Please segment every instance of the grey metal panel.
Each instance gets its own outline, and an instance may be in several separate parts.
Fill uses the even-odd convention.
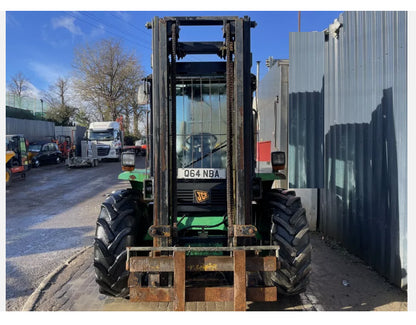
[[[289,149],[288,158],[289,186],[293,188],[318,188],[323,187],[323,127],[324,115],[323,86],[324,64],[324,46],[325,36],[323,32],[305,32],[300,33],[290,33],[289,42],[290,65],[289,70],[289,89],[288,140]]]
[[[276,117],[274,114],[275,106],[277,102],[277,98],[280,94],[280,67],[278,64],[274,64],[259,83],[258,106],[259,132],[258,139],[260,141],[272,141],[272,150],[280,150],[277,137],[277,131],[275,127],[276,123]]]
[[[362,258],[392,282],[404,289],[407,285],[407,103],[407,12],[345,12],[338,18],[342,25],[339,31],[338,39],[330,36],[325,45],[324,105],[325,109],[324,140],[325,181],[324,188],[321,192],[320,213],[320,230],[340,241],[349,250]]]
[[[45,137],[53,137],[55,134],[55,123],[51,122],[36,120],[31,120],[11,118],[7,117],[6,120],[6,134],[23,134],[29,142],[45,139]]]
[[[288,78],[289,60],[276,60],[276,63],[271,66],[269,71],[259,83],[259,92],[258,99],[259,105],[258,109],[259,129],[259,141],[271,141],[271,145],[272,151],[277,150],[281,150],[285,151],[287,146],[287,129],[288,89]]]
[[[258,142],[271,141],[271,151],[281,151],[288,152],[288,124],[287,126],[288,112],[289,92],[288,88],[289,76],[289,60],[276,60],[259,84],[258,105],[258,119],[259,123],[258,136]],[[270,162],[260,162],[257,162],[257,172],[271,172],[272,168]],[[287,189],[287,180],[281,180],[279,186]],[[287,176],[287,163],[285,170],[280,171]]]

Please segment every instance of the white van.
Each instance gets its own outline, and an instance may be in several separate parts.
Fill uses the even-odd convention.
[[[109,121],[107,122],[94,122],[90,123],[89,128],[86,133],[86,137],[88,141],[92,141],[96,142],[97,146],[97,155],[99,160],[106,159],[120,159],[123,145],[123,133],[118,122]]]

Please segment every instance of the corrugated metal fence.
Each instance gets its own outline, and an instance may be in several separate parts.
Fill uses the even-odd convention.
[[[288,123],[289,101],[289,60],[273,60],[273,64],[269,67],[269,71],[260,82],[259,87],[258,103],[259,133],[258,140],[261,142],[265,141],[270,143],[271,151],[281,151],[288,152]],[[297,189],[297,193],[302,199],[302,203],[306,210],[307,219],[311,230],[316,230],[317,208],[316,200],[317,196],[317,189]],[[288,168],[288,163],[286,163],[285,169],[280,171],[286,178],[275,182],[273,186],[280,188],[289,188],[287,176],[292,170]],[[270,161],[257,161],[257,166],[256,171],[261,172],[270,173],[272,169]],[[323,70],[323,62],[321,65]],[[293,151],[293,147],[289,150]]]
[[[323,175],[324,167],[322,158],[323,154],[324,100],[323,88],[324,76],[324,48],[325,36],[323,32],[315,32],[311,33],[291,33],[289,52],[290,57],[289,78],[289,149],[288,157],[289,163],[289,183],[291,188],[323,188]]]
[[[31,120],[12,118],[6,117],[6,134],[23,134],[29,142],[41,140],[46,140],[50,137],[56,137],[60,135],[71,136],[71,137],[76,145],[78,155],[81,155],[81,141],[83,137],[86,130],[86,127],[76,126],[71,127],[67,126],[55,126],[55,123],[46,121],[38,120]]]
[[[296,126],[289,129],[289,143],[295,155],[305,151],[305,143],[311,151],[319,149],[317,144],[323,143],[323,157],[309,155],[309,160],[300,163],[289,157],[290,184],[294,187],[322,184],[320,192],[320,228],[324,233],[337,239],[349,250],[362,258],[392,282],[404,289],[407,285],[407,12],[345,12],[339,17],[340,27],[331,26],[332,35],[327,33],[290,33],[290,105],[289,124]],[[294,167],[298,175],[305,174],[307,180],[311,172],[320,170],[323,161],[323,179],[309,182],[291,174],[290,168]],[[292,101],[301,93],[317,93],[317,98],[324,98],[323,107],[320,101],[316,102],[314,97],[299,105]],[[300,91],[294,83],[302,78],[309,79],[311,75],[313,80]],[[324,113],[324,125],[319,121],[310,119],[310,113],[320,115],[321,109]],[[295,59],[303,53],[311,53],[300,69],[300,61]],[[319,82],[322,76],[322,67],[312,62],[324,62],[323,85],[319,90]],[[322,37],[326,38],[323,49],[310,47],[321,42]],[[294,121],[305,119],[304,124]]]
[[[31,120],[12,118],[6,117],[6,134],[24,134],[26,139],[29,141],[44,140],[48,137],[55,137],[55,124],[52,122],[43,121],[39,120]]]

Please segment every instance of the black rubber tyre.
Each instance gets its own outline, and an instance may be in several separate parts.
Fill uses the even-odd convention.
[[[10,169],[6,167],[6,187],[10,186],[10,185],[12,182],[12,173]]]
[[[272,221],[271,233],[273,244],[280,245],[279,258],[282,267],[276,272],[264,272],[263,277],[264,281],[267,286],[278,286],[278,292],[284,295],[295,295],[304,292],[309,281],[309,277],[311,269],[311,257],[312,247],[310,243],[309,226],[306,217],[305,209],[302,206],[300,198],[296,196],[295,192],[277,189],[264,193],[264,202],[266,206],[267,215]]]
[[[137,246],[147,228],[141,227],[142,203],[140,203],[140,192],[130,189],[113,192],[102,204],[100,214],[97,221],[94,245],[94,264],[96,280],[99,286],[100,293],[112,296],[128,298],[129,291],[127,283],[128,277],[128,273],[125,269],[126,261],[126,246]]]

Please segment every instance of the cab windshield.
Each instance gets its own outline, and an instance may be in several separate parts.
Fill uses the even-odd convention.
[[[176,141],[177,163],[177,168],[226,168],[226,86],[223,78],[219,79],[213,78],[199,78],[194,78],[178,79],[176,87]]]
[[[112,140],[114,139],[113,130],[103,131],[96,131],[88,130],[88,139],[90,140],[107,141]]]

